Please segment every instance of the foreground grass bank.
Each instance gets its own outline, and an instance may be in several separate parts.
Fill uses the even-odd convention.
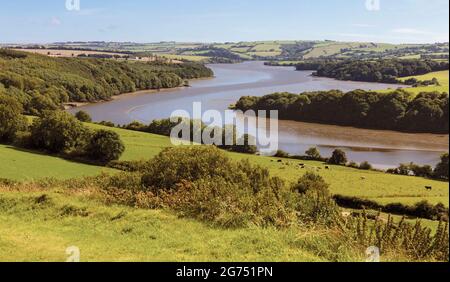
[[[45,191],[7,191],[0,187],[0,261],[65,261],[68,257],[64,251],[71,246],[77,246],[81,252],[81,261],[128,261],[132,262],[145,261],[178,261],[182,262],[197,261],[294,261],[316,262],[337,261],[364,261],[364,252],[350,245],[346,246],[333,232],[322,230],[302,230],[298,228],[279,230],[268,228],[218,229],[197,221],[179,218],[169,211],[136,209],[120,206],[107,206],[92,199],[86,193],[56,189]],[[46,194],[46,202],[37,203],[36,200]],[[385,260],[405,260],[389,256]]]

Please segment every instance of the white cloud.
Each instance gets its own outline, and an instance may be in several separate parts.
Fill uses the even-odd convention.
[[[392,30],[393,33],[403,34],[412,35],[432,35],[433,33],[426,31],[421,30],[412,28],[397,28]]]

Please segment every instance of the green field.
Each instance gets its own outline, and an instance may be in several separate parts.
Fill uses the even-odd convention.
[[[15,189],[0,186],[0,261],[65,261],[67,257],[65,250],[70,246],[77,246],[81,252],[81,261],[297,261],[313,262],[320,261],[364,261],[364,248],[346,240],[332,230],[308,229],[297,226],[282,230],[255,227],[235,229],[216,228],[197,221],[178,217],[174,212],[167,210],[148,210],[105,204],[95,197],[95,190],[83,189],[68,189],[64,187],[40,188],[32,183]],[[308,170],[321,174],[330,185],[332,193],[364,197],[383,203],[399,202],[413,204],[424,199],[434,203],[443,202],[448,206],[448,183],[413,177],[398,176],[334,166],[329,170],[324,169],[325,165],[319,162],[300,162],[306,164],[306,170],[299,169],[300,161],[288,160],[278,163],[278,159],[233,153],[228,153],[233,160],[248,159],[252,162],[269,168],[272,174],[291,182],[296,180]],[[0,164],[1,177],[22,180],[52,176],[63,179],[96,174],[105,169],[71,162],[30,152],[26,152],[5,146],[0,146],[2,157]],[[106,128],[119,133],[126,146],[122,160],[150,159],[166,147],[171,146],[169,139],[162,136],[113,128]],[[382,261],[408,261],[405,257],[392,253],[383,255]],[[438,222],[423,220],[424,224],[434,230]],[[47,201],[38,204],[37,198],[47,194]],[[424,185],[433,185],[433,191],[426,192]],[[88,124],[93,129],[105,128],[98,125]],[[396,221],[401,219],[396,215]]]
[[[86,176],[96,175],[102,172],[112,172],[113,170],[102,167],[95,166],[77,163],[59,158],[46,155],[34,152],[27,151],[12,147],[0,144],[0,178],[5,178],[15,180],[25,180],[30,181],[34,179],[40,179],[46,177],[51,177],[59,179],[65,179]]]
[[[338,166],[331,166],[329,170],[325,169],[325,164],[318,162],[308,161],[286,160],[282,163],[277,163],[278,159],[253,155],[248,155],[233,153],[228,153],[230,157],[236,160],[248,159],[253,163],[269,168],[272,174],[290,182],[294,182],[308,171],[319,173],[330,185],[331,193],[368,198],[384,204],[395,202],[411,204],[429,198],[432,203],[441,202],[449,206],[449,183],[415,177],[392,175],[380,172],[366,171]],[[0,173],[0,177],[24,180],[42,177],[74,178],[84,175],[93,175],[101,172],[103,168],[74,163],[56,158],[10,149],[3,145],[0,149],[13,155],[4,159],[8,160],[0,164],[3,168]],[[148,160],[158,154],[163,148],[171,146],[170,139],[163,136],[114,128],[107,128],[118,133],[124,142],[126,149],[121,160]],[[433,186],[433,191],[426,191],[425,186]],[[299,163],[307,164],[305,169],[300,169]],[[94,129],[102,128],[102,126],[89,124]]]
[[[402,80],[406,80],[410,78],[415,78],[419,80],[420,81],[428,80],[432,80],[434,78],[438,79],[440,86],[416,87],[418,88],[408,88],[408,91],[413,92],[411,93],[417,94],[421,92],[429,92],[433,91],[444,92],[449,93],[449,71],[447,70],[448,71],[433,72],[425,75],[417,76],[402,78]]]
[[[70,245],[80,248],[81,261],[113,261],[127,262],[176,261],[180,262],[201,261],[303,261],[309,262],[330,261],[364,261],[364,252],[353,248],[329,232],[322,230],[310,230],[306,232],[299,228],[280,230],[269,228],[220,229],[192,220],[179,218],[169,211],[133,209],[121,206],[106,206],[83,195],[71,194],[58,190],[44,191],[50,200],[43,204],[36,204],[35,199],[45,193],[29,191],[28,193],[3,191],[0,196],[0,261],[49,261],[64,262],[67,258],[65,251]],[[83,211],[82,215],[67,212],[69,206],[71,211]],[[385,261],[395,259],[391,257],[384,257]]]

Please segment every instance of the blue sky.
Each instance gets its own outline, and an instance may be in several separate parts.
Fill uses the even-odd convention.
[[[62,41],[123,41],[146,42],[171,41],[188,42],[215,42],[269,40],[320,40],[327,39],[345,41],[362,41],[404,43],[427,43],[449,41],[449,0],[443,0],[80,0],[80,11],[66,9],[66,0],[0,0],[0,43],[40,43]],[[367,8],[366,1],[380,1],[379,10],[373,5]]]

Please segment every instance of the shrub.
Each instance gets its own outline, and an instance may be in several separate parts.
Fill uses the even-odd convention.
[[[286,226],[295,222],[294,206],[291,198],[294,194],[285,186],[283,181],[278,178],[271,177],[267,169],[252,165],[247,161],[237,163],[233,162],[220,150],[212,146],[196,146],[192,147],[180,147],[167,149],[150,162],[149,166],[145,169],[142,183],[145,191],[149,191],[159,198],[163,206],[168,206],[177,211],[182,215],[201,219],[225,227],[236,227],[245,226],[251,223],[262,226],[274,225],[279,226]]]
[[[86,153],[89,158],[100,161],[105,162],[109,162],[114,160],[118,160],[123,153],[125,149],[125,147],[119,136],[116,132],[105,130],[98,130],[92,135],[86,148]]]
[[[156,192],[161,189],[166,190],[170,190],[176,188],[176,184],[180,184],[182,180],[193,182],[202,178],[213,177],[225,177],[229,173],[230,161],[224,152],[212,146],[191,146],[193,147],[169,148],[164,150],[150,162],[144,173],[142,180],[144,186]]]
[[[290,155],[288,155],[290,154],[282,150],[278,150],[275,155],[275,157],[282,158],[289,158]]]
[[[8,96],[0,95],[0,142],[5,141],[10,142],[14,140],[18,132],[27,129],[27,120],[22,114],[23,109],[21,105],[16,101]]]
[[[295,191],[300,194],[299,195],[296,208],[300,222],[329,225],[335,225],[338,212],[338,208],[331,196],[329,189],[329,185],[325,182],[321,176],[310,172],[309,172],[299,179],[298,183],[291,188]]]
[[[320,160],[322,158],[320,152],[317,147],[312,147],[305,152],[306,156],[307,156],[313,160]]]
[[[83,124],[70,114],[62,111],[56,111],[54,112],[45,112],[44,117],[34,120],[31,130],[32,135],[31,137],[33,145],[37,148],[46,150],[57,153],[73,150],[74,148],[83,146],[86,140],[86,135],[87,131],[84,127]]]
[[[331,164],[340,165],[345,165],[347,162],[347,158],[345,152],[339,149],[337,149],[333,152],[332,157],[327,161]]]
[[[84,122],[92,122],[92,119],[88,113],[84,111],[78,111],[75,115],[75,116],[79,121]]]
[[[369,170],[373,169],[372,165],[369,162],[365,161],[366,162],[362,162],[359,166],[359,169],[364,170]]]

